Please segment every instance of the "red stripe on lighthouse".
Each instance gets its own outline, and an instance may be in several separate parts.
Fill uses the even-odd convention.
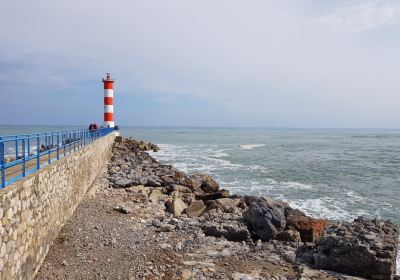
[[[113,98],[111,97],[104,97],[104,105],[113,105]]]
[[[114,121],[114,118],[113,113],[104,113],[104,121]]]
[[[104,89],[113,89],[113,85],[114,81],[109,81],[105,80],[104,83]]]

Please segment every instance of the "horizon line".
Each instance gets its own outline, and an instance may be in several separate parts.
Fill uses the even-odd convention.
[[[349,130],[353,129],[358,130],[400,130],[400,127],[396,128],[392,128],[388,127],[384,128],[370,127],[307,127],[285,126],[202,126],[174,125],[176,126],[170,125],[118,125],[121,129],[121,131],[124,127],[135,128],[187,128],[210,129],[264,129],[280,129],[305,130],[309,129],[322,130]],[[88,125],[64,124],[60,125],[52,124],[0,124],[0,127],[62,127],[85,127]]]

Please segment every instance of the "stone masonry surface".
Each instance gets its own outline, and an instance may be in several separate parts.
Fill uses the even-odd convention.
[[[54,240],[62,227],[72,214],[92,184],[102,167],[107,163],[115,137],[113,132],[79,151],[49,165],[37,172],[5,188],[0,191],[0,279],[33,279]]]

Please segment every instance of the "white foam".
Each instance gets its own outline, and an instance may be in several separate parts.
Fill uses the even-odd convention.
[[[358,195],[353,191],[350,191],[346,193],[346,196],[350,197],[352,200],[349,201],[351,202],[357,201],[361,201],[365,200],[365,198]]]
[[[346,220],[351,221],[355,216],[345,210],[340,206],[338,201],[332,198],[328,197],[320,197],[322,198],[306,199],[296,199],[292,200],[282,199],[287,202],[288,202],[291,207],[300,209],[307,214],[316,218],[323,218],[333,220]]]
[[[269,173],[269,169],[265,167],[258,165],[252,165],[248,166],[249,169],[253,171],[259,171],[263,173]]]
[[[267,146],[264,144],[243,144],[245,145],[240,145],[240,148],[244,150],[253,150],[251,149]]]
[[[225,153],[221,151],[216,151],[210,156],[213,157],[218,158],[225,157],[229,157],[229,154]]]
[[[290,181],[288,182],[282,182],[280,183],[281,187],[293,188],[298,189],[311,189],[314,187],[311,185],[307,184],[298,182]]]

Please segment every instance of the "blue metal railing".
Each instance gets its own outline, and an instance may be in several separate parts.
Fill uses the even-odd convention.
[[[113,132],[116,128],[101,128],[96,130],[79,130],[41,133],[35,134],[27,134],[0,136],[0,189],[38,170],[42,167],[51,163],[91,143],[97,139]]]

